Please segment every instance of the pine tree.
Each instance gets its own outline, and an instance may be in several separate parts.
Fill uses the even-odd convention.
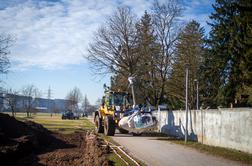
[[[171,102],[174,108],[183,108],[185,100],[185,65],[188,64],[189,66],[189,104],[190,108],[195,108],[196,98],[196,93],[194,80],[199,78],[199,68],[201,64],[204,51],[204,38],[203,40],[204,34],[204,29],[200,27],[199,23],[193,20],[193,21],[189,22],[180,34],[178,42],[176,46],[176,57],[171,78],[169,83],[168,90],[169,94],[174,98]]]
[[[206,73],[211,73],[211,75],[215,75],[216,80],[210,80],[210,85],[218,88],[215,99],[218,105],[228,106],[230,103],[235,104],[242,106],[245,105],[249,105],[249,98],[252,98],[247,91],[252,89],[252,71],[251,67],[252,61],[252,50],[251,52],[252,38],[251,26],[252,18],[252,2],[248,0],[216,0],[216,2],[213,6],[216,11],[209,17],[212,21],[210,24],[212,27],[210,34],[209,42],[210,54],[207,59],[212,61],[208,63],[208,69]]]
[[[158,95],[158,90],[161,90],[158,86],[158,79],[156,73],[156,62],[155,56],[159,53],[159,48],[154,35],[154,31],[151,16],[145,11],[144,15],[141,18],[137,23],[135,27],[136,29],[136,46],[134,50],[136,56],[141,57],[137,62],[135,68],[134,74],[135,78],[134,85],[135,92],[137,103],[144,103],[146,99],[153,105],[157,105]],[[120,68],[120,72],[115,74],[111,79],[111,86],[112,90],[118,90],[118,89],[126,91],[128,90],[128,77],[129,73]]]
[[[153,105],[157,105],[158,95],[158,89],[159,91],[158,83],[157,72],[155,64],[156,64],[156,56],[159,52],[159,47],[157,43],[156,44],[156,39],[154,35],[154,30],[151,16],[145,11],[144,15],[142,17],[138,23],[136,24],[137,34],[137,52],[141,58],[138,63],[138,75],[136,80],[136,84],[138,92],[138,98],[142,98],[142,103],[146,99]]]

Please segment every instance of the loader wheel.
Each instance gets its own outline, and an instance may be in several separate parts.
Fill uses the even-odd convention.
[[[116,130],[115,126],[115,122],[112,116],[106,116],[104,122],[104,134],[107,136],[114,136],[115,132],[115,128]]]
[[[129,131],[121,128],[118,128],[118,129],[121,134],[125,134],[129,133]]]
[[[103,119],[99,118],[99,116],[96,116],[95,119],[95,124],[96,132],[99,133],[103,133],[104,131],[104,129],[102,125],[102,120]]]

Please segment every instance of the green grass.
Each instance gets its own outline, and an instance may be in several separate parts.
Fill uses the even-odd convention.
[[[111,165],[116,166],[126,166],[126,163],[119,158],[115,153],[110,153],[108,156],[108,160],[109,160]],[[120,151],[116,149],[115,149],[120,156],[127,162],[129,163],[129,165],[133,166],[137,165],[131,160],[124,154]],[[136,159],[135,159],[141,166],[145,166],[145,164],[143,164],[143,163]]]
[[[52,131],[54,131],[62,133],[67,134],[79,131],[89,130],[93,130],[94,129],[94,125],[87,119],[85,118],[81,118],[78,120],[62,120],[61,118],[61,114],[53,114],[52,118],[49,113],[42,113],[32,114],[32,116],[27,118],[25,113],[17,113],[16,115],[16,119],[23,121],[29,120],[41,124],[46,128]]]
[[[185,144],[184,140],[179,140],[171,138],[161,138],[158,140],[165,140],[170,141],[177,144],[183,145],[188,147],[193,148],[201,152],[209,154],[216,156],[219,156],[228,159],[241,162],[247,164],[251,164],[252,166],[252,154],[247,153],[232,149],[220,147],[213,146],[202,144],[197,142],[189,141],[186,143]]]
[[[110,165],[117,166],[126,166],[126,164],[114,153],[110,153],[107,157],[108,161],[109,159]]]
[[[119,162],[120,164],[120,162],[124,163],[121,165],[126,165],[117,155],[113,153],[110,157],[109,155],[109,160],[113,162],[114,163],[116,163],[115,166]],[[99,134],[99,135],[101,138],[110,142],[117,146],[120,146],[120,144],[118,144],[115,140],[114,142],[113,137],[107,136],[106,136],[103,134]],[[129,163],[129,165],[133,166],[136,165],[133,161],[129,159],[126,155],[121,152],[122,151],[117,150],[117,153],[121,156],[122,156],[123,159]],[[141,166],[145,166],[145,164],[141,161],[131,156],[134,160],[138,162]],[[117,160],[121,160],[120,161],[116,162],[118,161]]]

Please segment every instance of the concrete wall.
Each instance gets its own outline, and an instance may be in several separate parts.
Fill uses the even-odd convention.
[[[215,109],[205,110],[197,110],[199,111],[192,110],[188,112],[188,134],[190,139],[199,141],[205,144],[224,147],[240,150],[245,152],[252,153],[252,108],[236,108],[232,109],[223,109],[219,110]],[[174,136],[184,138],[185,128],[185,121],[186,115],[185,111],[161,111],[159,110],[157,114],[159,121],[159,131]]]

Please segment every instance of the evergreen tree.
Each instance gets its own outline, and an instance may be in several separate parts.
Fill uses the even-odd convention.
[[[156,55],[159,53],[159,49],[160,49],[157,43],[156,44],[156,39],[154,35],[154,30],[151,16],[145,11],[144,15],[142,17],[136,26],[137,32],[137,52],[141,58],[138,63],[139,72],[138,73],[136,81],[136,84],[138,92],[138,98],[142,98],[142,102],[147,99],[149,103],[153,105],[157,105],[158,97],[158,90],[160,89],[158,83],[156,64],[157,59]]]
[[[252,90],[252,53],[251,49],[252,43],[252,33],[251,29],[252,25],[252,2],[249,0],[216,0],[216,2],[213,6],[216,11],[209,17],[212,21],[210,24],[212,27],[210,34],[209,42],[210,54],[206,59],[210,60],[207,65],[205,74],[210,73],[210,76],[214,76],[216,78],[209,81],[210,86],[218,87],[215,96],[214,101],[216,101],[218,105],[229,106],[230,103],[235,104],[242,106],[249,105],[252,98],[252,95],[247,92]]]
[[[183,108],[185,100],[185,65],[187,64],[189,67],[189,104],[190,108],[195,108],[196,99],[196,95],[195,84],[194,80],[199,78],[199,68],[201,64],[204,51],[204,42],[203,35],[204,37],[204,32],[203,28],[201,28],[199,23],[193,20],[193,21],[189,22],[180,34],[178,42],[176,46],[176,57],[171,78],[169,83],[168,90],[169,94],[173,98],[170,104],[175,108]]]
[[[157,105],[158,91],[160,89],[158,86],[158,79],[156,73],[156,65],[155,67],[156,61],[155,56],[159,53],[159,49],[158,45],[155,41],[154,31],[151,16],[145,11],[144,15],[141,18],[137,23],[135,27],[136,27],[136,47],[133,49],[137,57],[140,57],[136,64],[134,73],[135,79],[134,83],[134,87],[137,103],[144,103],[146,99],[153,105]],[[127,91],[128,87],[128,77],[129,73],[128,73],[122,69],[111,78],[111,86],[112,90],[118,90],[118,89],[122,90]]]

